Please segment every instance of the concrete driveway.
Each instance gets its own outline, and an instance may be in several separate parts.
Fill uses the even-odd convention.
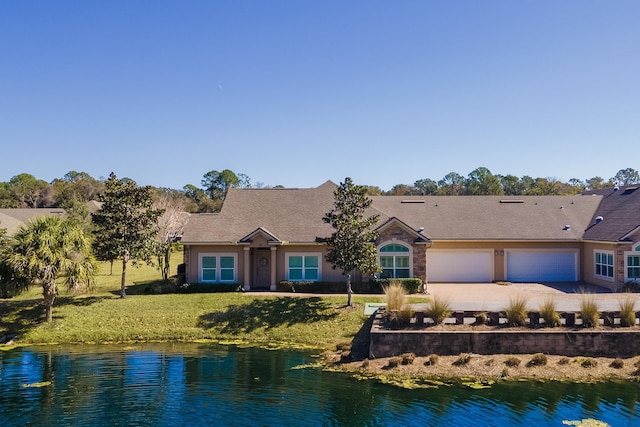
[[[536,310],[541,302],[548,298],[552,298],[559,311],[579,311],[581,300],[586,297],[593,297],[596,301],[600,311],[617,311],[619,307],[619,301],[625,298],[630,297],[636,300],[636,310],[640,310],[640,294],[632,294],[614,293],[607,289],[591,285],[576,283],[557,283],[549,284],[527,283],[515,283],[507,285],[501,285],[494,283],[429,283],[428,287],[429,297],[441,297],[450,301],[453,309],[471,311],[500,311],[504,309],[512,298],[521,296],[527,298],[529,310]]]

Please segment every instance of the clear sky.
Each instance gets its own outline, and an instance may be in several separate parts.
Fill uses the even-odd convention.
[[[49,182],[72,170],[87,172],[98,179],[112,172],[142,184],[175,188],[199,184],[206,171],[228,169],[248,175],[255,184],[312,187],[330,179],[337,183],[349,176],[358,184],[375,185],[387,190],[398,183],[411,184],[422,177],[438,180],[451,171],[465,176],[479,165],[495,173],[560,179],[601,177],[608,179],[622,168],[640,168],[640,0],[534,0],[385,1],[267,0],[120,0],[100,1],[42,0],[0,1],[0,182],[25,171]]]

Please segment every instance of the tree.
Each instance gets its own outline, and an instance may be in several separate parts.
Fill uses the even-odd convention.
[[[504,194],[499,178],[491,173],[490,170],[485,167],[480,167],[469,173],[467,181],[467,194],[474,195],[500,195]]]
[[[599,176],[594,177],[586,180],[585,182],[587,189],[592,190],[594,190],[604,188],[612,185],[612,184],[605,182],[603,178]]]
[[[6,229],[0,227],[0,298],[8,298],[18,294],[28,288],[28,281],[22,276],[14,271],[9,263],[9,256],[13,253],[10,240],[6,236]]]
[[[236,175],[233,171],[226,169],[221,172],[214,170],[208,172],[203,176],[202,185],[205,190],[211,199],[216,200],[224,200],[229,189],[232,188],[250,187],[250,180],[248,176],[240,173]]]
[[[155,251],[154,239],[158,231],[157,226],[157,220],[164,211],[153,208],[153,190],[151,186],[140,187],[131,179],[118,179],[113,172],[105,183],[105,189],[100,199],[103,203],[102,207],[91,216],[95,227],[95,240],[94,249],[98,258],[104,260],[113,260],[118,259],[122,261],[122,271],[120,295],[123,299],[126,295],[126,270],[128,262],[144,261],[150,263]]]
[[[42,287],[47,322],[51,322],[53,305],[58,292],[56,281],[61,276],[65,277],[67,286],[72,289],[76,289],[82,286],[90,286],[93,282],[97,266],[91,252],[91,246],[90,241],[78,226],[65,219],[57,216],[46,216],[36,218],[20,228],[11,240],[11,252],[6,259],[7,265],[20,277],[28,279],[30,283],[39,283]]]
[[[627,169],[622,169],[618,171],[614,177],[609,180],[619,186],[625,186],[633,184],[637,184],[640,183],[640,174],[635,170],[631,168],[625,168]]]
[[[154,207],[164,212],[158,219],[158,232],[156,236],[156,245],[158,264],[161,271],[163,280],[168,280],[170,268],[170,261],[172,245],[182,236],[184,228],[190,215],[185,210],[182,201],[169,192],[162,192],[157,195],[154,203]]]
[[[414,187],[420,195],[433,195],[437,193],[438,187],[438,183],[432,179],[426,178],[415,181]]]
[[[451,172],[446,175],[439,182],[438,180],[439,193],[443,195],[458,195],[462,194],[465,181],[464,177],[459,174],[454,172]]]
[[[39,207],[42,194],[49,185],[46,181],[37,179],[34,176],[27,173],[22,173],[11,178],[8,184],[11,192],[21,205],[28,208],[35,208]]]
[[[373,275],[378,273],[380,269],[377,263],[377,255],[374,241],[377,236],[377,232],[369,228],[378,221],[378,214],[364,218],[366,208],[371,207],[372,201],[366,194],[367,191],[365,187],[353,184],[352,179],[347,177],[334,192],[334,208],[323,217],[323,221],[331,225],[335,230],[329,238],[317,238],[318,242],[326,243],[328,248],[327,259],[332,265],[333,269],[341,269],[347,280],[346,284],[348,298],[347,305],[352,307],[351,273],[357,269],[363,273]]]

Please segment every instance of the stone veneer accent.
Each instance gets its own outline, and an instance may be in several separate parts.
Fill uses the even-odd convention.
[[[401,242],[411,247],[413,255],[412,264],[413,277],[421,279],[424,284],[427,281],[426,266],[427,261],[426,256],[427,245],[423,244],[415,244],[415,237],[410,235],[408,232],[399,226],[395,225],[387,228],[380,232],[375,242],[377,247],[383,242],[396,241]]]

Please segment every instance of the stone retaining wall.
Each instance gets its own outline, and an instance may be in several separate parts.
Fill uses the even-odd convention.
[[[632,357],[640,354],[640,330],[636,328],[624,328],[607,330],[556,328],[529,330],[507,330],[473,331],[421,329],[395,330],[387,330],[382,327],[382,315],[377,313],[370,334],[369,358],[388,357],[412,352],[417,356],[426,356],[431,354],[446,355],[456,355],[462,353],[491,354],[527,354],[540,353],[569,356],[610,357]]]

